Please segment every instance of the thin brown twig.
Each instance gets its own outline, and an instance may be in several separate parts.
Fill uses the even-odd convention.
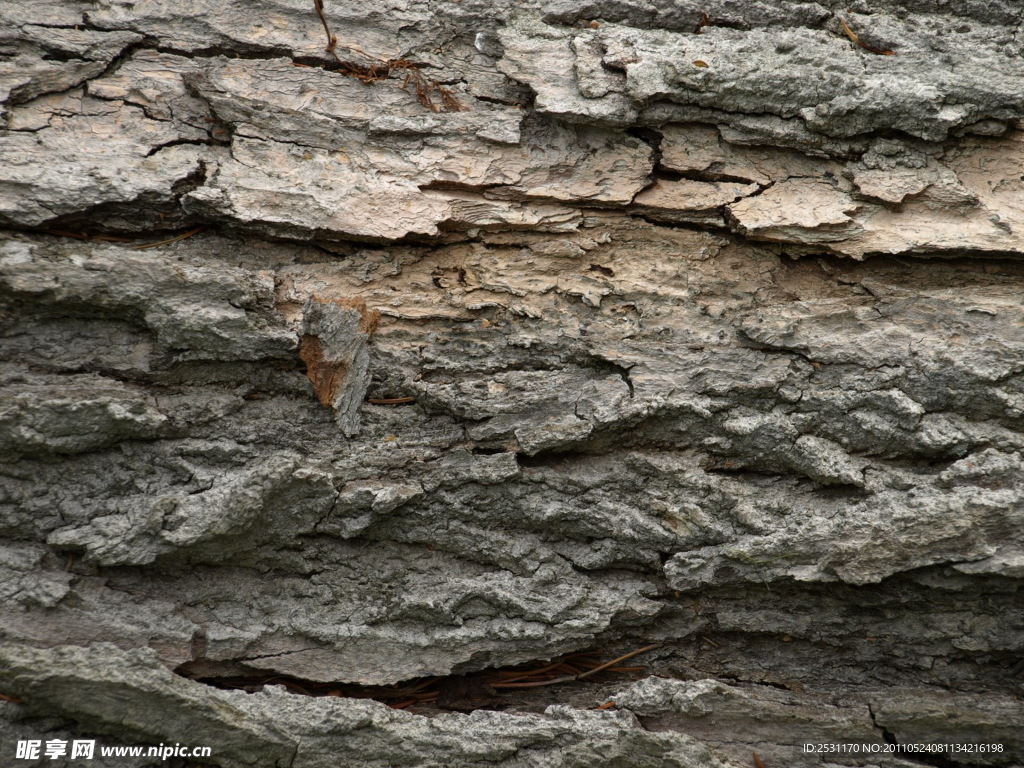
[[[317,12],[326,33],[328,41],[327,51],[333,53],[337,40],[332,34],[325,16],[323,1],[321,0],[313,0],[315,8]]]
[[[496,682],[490,684],[494,689],[516,688],[526,688],[539,687],[576,681],[579,677],[575,675],[571,675],[540,681],[518,682]]]
[[[842,17],[838,17],[840,23],[845,34],[857,45],[873,53],[888,56],[893,56],[897,55],[894,51],[881,49],[863,42],[851,29]]]
[[[425,688],[438,682],[442,679],[438,677],[432,677],[410,687],[401,689],[403,693],[410,695],[418,693]]]
[[[380,405],[393,405],[415,403],[417,398],[411,397],[381,398],[368,398],[367,401],[369,404]]]
[[[67,231],[54,229],[44,229],[45,233],[57,236],[81,240],[89,240],[90,236],[83,233],[75,233]]]
[[[362,56],[372,63],[363,66],[342,60],[337,52],[338,40],[331,30],[325,14],[324,0],[313,0],[314,6],[321,22],[328,40],[326,50],[340,66],[343,74],[368,84],[387,79],[399,72],[403,73],[402,89],[408,91],[411,84],[419,103],[434,112],[449,111],[461,111],[465,108],[450,89],[425,76],[418,65],[404,58],[389,59],[385,60],[372,56],[354,46],[346,45],[347,50]]]
[[[759,756],[756,751],[752,752],[754,761],[756,768],[765,768],[765,767]]]
[[[523,688],[538,687],[582,680],[607,669],[621,662],[659,647],[660,644],[656,643],[628,653],[602,665],[578,674],[559,677],[544,681],[528,682],[500,682],[492,683],[493,688]]]
[[[502,671],[497,671],[498,682],[515,682],[526,678],[544,674],[558,668],[563,663],[559,661],[536,670]]]
[[[197,234],[205,229],[207,225],[200,225],[200,226],[173,238],[157,242],[134,246],[133,249],[138,250],[142,250],[161,246],[169,244],[188,238]]]
[[[599,672],[616,665],[621,662],[629,659],[641,654],[655,649],[659,647],[661,643],[654,643],[619,657],[607,663],[590,670],[579,675],[577,679],[583,679]]]
[[[585,667],[589,658],[595,656],[596,651],[582,651],[566,655],[539,668],[533,669],[496,670],[487,675],[489,682],[513,682],[548,674],[562,667],[567,666],[570,660],[574,660]],[[570,671],[575,674],[583,670],[576,667],[570,667]]]

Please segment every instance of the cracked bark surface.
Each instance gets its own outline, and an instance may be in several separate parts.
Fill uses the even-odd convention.
[[[67,2],[45,6],[0,1],[0,227],[0,694],[0,745],[86,733],[106,744],[208,743],[211,765],[741,766],[757,751],[766,766],[1014,766],[1024,761],[1024,592],[1024,138],[1022,13],[1017,3],[831,2],[542,2],[332,3],[325,8],[340,58],[331,58],[312,2]],[[195,680],[243,674],[377,686],[519,664],[598,646],[622,652],[656,642],[641,680],[549,687],[510,696],[497,712],[399,711],[366,699],[220,690]],[[407,64],[452,92],[461,110],[429,110],[401,74],[367,83],[344,68],[367,58]],[[999,753],[807,753],[804,743],[902,744],[1000,743]]]

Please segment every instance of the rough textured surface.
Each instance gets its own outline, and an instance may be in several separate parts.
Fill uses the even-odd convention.
[[[328,3],[325,18],[339,41],[332,56],[312,0],[31,4],[0,0],[0,634],[0,762],[18,739],[91,735],[105,744],[207,743],[211,765],[749,766],[756,751],[767,768],[790,766],[1020,766],[1024,651],[1024,112],[1024,17],[1017,3],[858,2],[544,2]],[[597,646],[624,652],[657,641],[643,680],[615,685],[552,687],[505,698],[504,711],[398,711],[365,699],[218,690],[197,680],[242,675],[376,686],[524,663]],[[895,746],[938,742],[1001,744],[999,752],[908,753]],[[804,743],[881,745],[881,752],[806,753]]]

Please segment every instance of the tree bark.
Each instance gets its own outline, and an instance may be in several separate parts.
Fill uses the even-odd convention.
[[[209,745],[202,760],[97,757],[95,765],[428,766],[1006,766],[1024,761],[1024,261],[1024,12],[1012,2],[944,4],[874,0],[847,7],[782,0],[776,3],[444,0],[430,3],[65,1],[51,6],[3,0],[0,135],[0,750],[12,760],[17,741],[91,738],[101,745]],[[642,671],[593,673],[596,655],[549,674],[545,661],[598,648],[606,660],[657,643],[625,664]]]

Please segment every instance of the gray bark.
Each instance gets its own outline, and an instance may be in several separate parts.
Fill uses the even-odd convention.
[[[1016,2],[728,2],[536,2],[329,3],[324,15],[338,42],[332,55],[312,0],[0,3],[0,54],[0,595],[0,761],[12,760],[16,740],[91,737],[103,744],[209,744],[209,766],[750,766],[754,751],[765,766],[1014,766],[1024,761],[1024,261],[1024,13]],[[504,695],[496,711],[395,710],[370,698],[295,696],[272,680],[381,686],[432,676],[465,675],[600,647],[611,657],[655,642],[632,682],[551,685]],[[1000,751],[812,753],[803,744],[999,744]],[[260,691],[222,690],[201,680],[246,675],[270,680]],[[169,765],[174,761],[97,757],[93,765]]]

